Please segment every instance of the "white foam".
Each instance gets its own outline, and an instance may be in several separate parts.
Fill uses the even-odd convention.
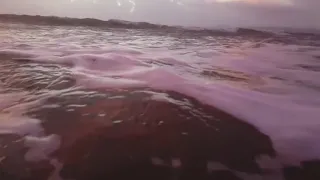
[[[37,136],[42,134],[43,132],[43,130],[40,124],[40,121],[36,119],[29,118],[27,117],[15,116],[8,114],[0,114],[0,134],[14,134],[25,135],[30,134],[28,135],[33,135]]]
[[[44,136],[44,130],[41,125],[41,121],[37,119],[26,117],[23,114],[29,109],[42,102],[42,101],[47,95],[43,97],[41,96],[36,100],[31,101],[36,97],[28,96],[28,93],[12,93],[10,94],[0,94],[1,103],[0,110],[0,134],[10,134],[23,136],[24,144],[27,148],[29,148],[25,155],[25,159],[28,161],[37,161],[46,160],[49,158],[48,155],[58,149],[60,145],[60,138],[56,135]],[[21,104],[22,99],[27,102]]]
[[[181,160],[177,158],[172,158],[171,160],[171,164],[173,168],[181,168],[182,164]]]
[[[152,164],[156,166],[165,166],[166,164],[164,160],[158,157],[153,157],[150,159]]]
[[[24,145],[29,148],[25,155],[25,159],[28,161],[36,161],[47,160],[49,155],[60,147],[60,140],[59,136],[55,135],[44,136],[44,130],[40,123],[42,122],[39,120],[21,116],[17,116],[10,114],[0,114],[0,134],[14,134],[24,136],[23,141],[24,139]]]
[[[52,153],[60,147],[60,137],[56,135],[48,135],[50,136],[43,137],[27,136],[24,138],[24,142],[25,146],[29,148],[26,154],[25,155],[25,159],[28,161],[37,161],[46,160],[48,159],[50,154]]]
[[[2,156],[1,158],[0,156],[0,162],[1,164],[3,160],[4,161],[6,158],[6,156]]]
[[[297,104],[292,104],[291,101],[286,98],[279,97],[256,92],[237,89],[231,89],[226,86],[215,86],[189,85],[187,82],[174,87],[173,90],[183,93],[196,98],[201,101],[224,110],[256,126],[263,132],[270,136],[273,142],[274,147],[284,162],[288,163],[292,163],[306,159],[320,158],[320,154],[319,153],[320,145],[313,143],[316,142],[320,142],[320,130],[319,132],[320,123],[318,120],[320,116],[319,108],[315,107],[311,108],[311,107],[306,108]]]
[[[76,75],[77,79],[77,84],[84,87],[89,88],[94,88],[92,89],[99,88],[115,88],[134,87],[142,87],[146,86],[146,83],[142,81],[129,79],[123,78],[116,78],[118,79],[107,77],[103,77],[94,75],[86,74],[82,74],[82,73]]]

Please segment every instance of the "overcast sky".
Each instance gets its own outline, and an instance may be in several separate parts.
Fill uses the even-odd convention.
[[[103,19],[122,19],[134,21],[145,21],[164,24],[211,27],[227,26],[231,27],[240,26],[280,26],[316,28],[320,28],[320,0],[0,0],[0,13],[31,14],[50,15],[76,17],[84,18],[89,17]]]

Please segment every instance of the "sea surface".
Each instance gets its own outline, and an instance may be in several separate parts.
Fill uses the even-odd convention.
[[[3,22],[0,25],[0,180],[82,180],[101,179],[120,180],[124,179],[157,180],[239,180],[301,180],[320,180],[320,33],[299,31],[238,29],[232,32],[212,31],[197,29],[136,28],[140,24],[128,27],[103,27],[48,24],[30,24]]]

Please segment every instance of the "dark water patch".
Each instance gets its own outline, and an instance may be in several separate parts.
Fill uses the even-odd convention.
[[[296,83],[298,85],[303,86],[309,88],[313,90],[320,91],[320,84],[316,84],[312,82],[307,81],[295,80],[294,83]]]
[[[224,80],[239,81],[244,81],[248,80],[248,77],[247,77],[240,73],[234,73],[226,71],[204,71],[201,73],[204,77],[205,76],[220,80]]]
[[[22,61],[28,62],[31,60],[26,59],[32,57],[32,55],[25,53],[24,53],[17,51],[0,51],[0,55],[1,61],[4,60],[9,60],[20,59]]]
[[[284,175],[286,180],[316,180],[320,179],[320,160],[314,160],[312,161],[307,161],[301,162],[301,166],[300,167],[294,166],[288,166],[283,169]]]
[[[238,28],[236,32],[238,35],[253,36],[261,36],[268,37],[268,36],[272,37],[274,34],[270,32],[262,31],[253,29],[243,28]]]
[[[316,65],[308,65],[304,64],[300,64],[296,66],[306,70],[311,71],[320,72],[320,66]]]
[[[243,179],[237,176],[232,172],[227,170],[219,170],[217,171],[213,171],[210,173],[209,174],[208,178],[204,178],[206,179],[210,179],[215,180],[215,179],[220,180],[246,180],[244,179]]]
[[[284,81],[287,80],[281,77],[275,76],[272,76],[270,77],[269,78],[276,80]]]
[[[313,56],[317,59],[320,59],[320,56]]]
[[[320,40],[320,33],[306,32],[294,32],[286,31],[285,33],[289,34],[295,37],[310,38],[314,39],[315,40]]]
[[[110,92],[103,98],[90,98],[86,96],[76,96],[67,98],[59,97],[52,99],[47,103],[60,104],[58,108],[41,108],[36,111],[30,112],[28,115],[41,119],[47,134],[57,134],[62,137],[61,148],[51,156],[59,159],[64,165],[60,174],[63,178],[81,180],[88,179],[126,179],[130,178],[139,179],[206,179],[215,177],[222,179],[228,177],[235,179],[240,179],[230,172],[208,172],[207,163],[211,161],[221,163],[232,169],[249,173],[262,173],[262,170],[254,159],[262,155],[275,156],[270,139],[254,127],[218,109],[201,103],[194,99],[175,92],[164,92],[147,89],[140,90],[121,90]],[[163,164],[154,163],[153,158],[160,158]],[[68,112],[70,106],[74,109]]]

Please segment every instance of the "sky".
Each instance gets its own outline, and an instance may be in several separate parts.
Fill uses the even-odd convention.
[[[163,24],[174,25],[210,27],[228,27],[251,26],[291,27],[308,28],[320,28],[320,0],[0,0],[0,13],[28,14],[35,15],[47,15],[62,16],[82,18],[96,18],[105,20],[110,19],[120,19],[134,21],[144,21]]]

